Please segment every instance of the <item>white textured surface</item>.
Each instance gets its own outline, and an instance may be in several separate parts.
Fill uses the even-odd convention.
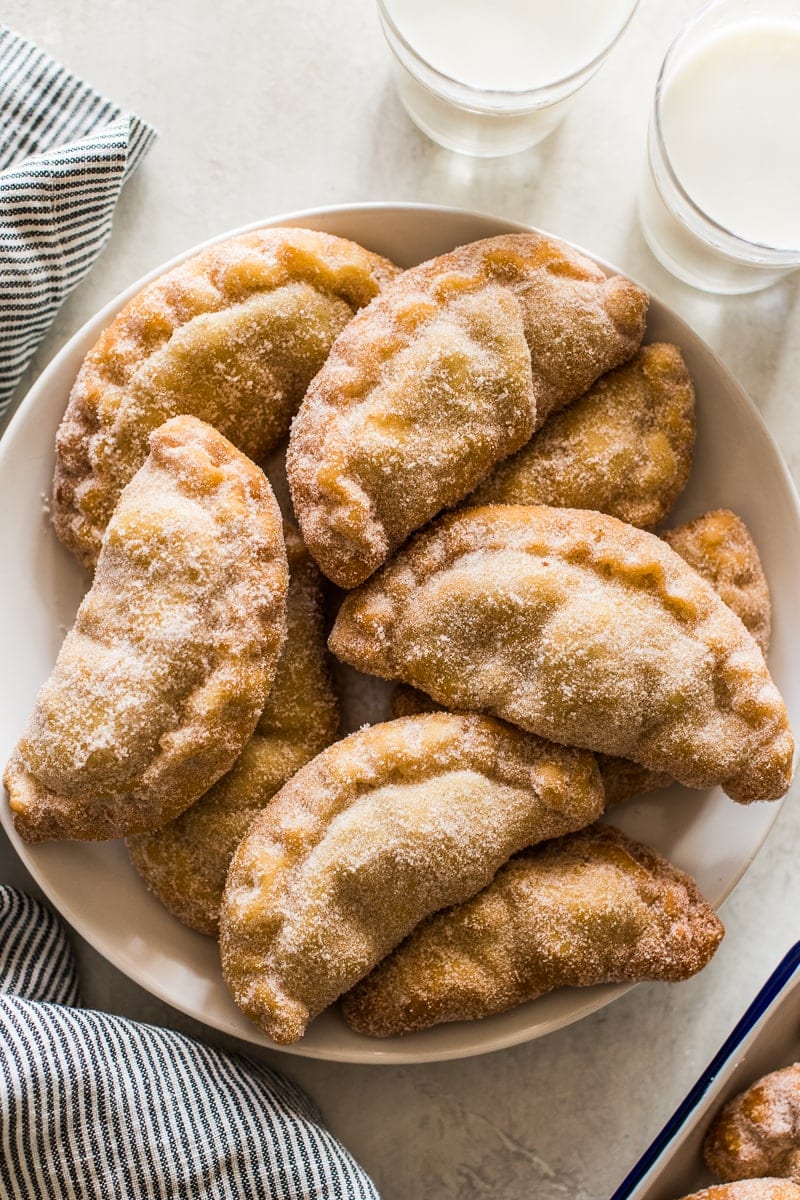
[[[800,289],[795,279],[757,297],[715,300],[674,282],[651,258],[636,227],[635,200],[650,99],[661,56],[681,21],[698,5],[691,0],[643,0],[629,32],[601,73],[584,90],[562,129],[536,151],[503,161],[463,160],[429,144],[408,122],[391,89],[387,58],[370,0],[312,0],[299,4],[175,0],[170,5],[103,0],[7,0],[3,18],[111,96],[159,126],[162,137],[122,197],[113,238],[103,257],[63,310],[30,371],[29,380],[87,317],[143,272],[198,240],[262,215],[317,205],[378,199],[426,201],[480,209],[548,228],[617,263],[675,307],[717,351],[759,406],[797,478],[800,474],[800,427],[795,386],[800,373]],[[800,935],[800,875],[796,869],[800,822],[796,799],[790,799],[760,856],[722,912],[729,933],[715,961],[699,978],[678,987],[640,987],[607,1010],[541,1041],[484,1058],[434,1066],[377,1069],[332,1065],[264,1055],[307,1087],[336,1131],[372,1173],[385,1200],[445,1198],[464,1200],[605,1200],[680,1098],[786,948]],[[85,946],[80,949],[85,998],[93,1006],[205,1035],[128,982]],[[0,879],[26,887],[25,873],[4,844],[0,850]]]

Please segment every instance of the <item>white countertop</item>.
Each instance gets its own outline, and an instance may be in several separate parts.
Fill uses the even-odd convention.
[[[754,297],[715,300],[673,280],[650,256],[638,228],[634,205],[657,66],[673,33],[698,4],[693,0],[642,0],[631,27],[599,75],[586,87],[561,129],[538,149],[506,160],[469,160],[438,149],[411,126],[392,90],[388,59],[371,0],[307,0],[302,4],[232,0],[138,0],[6,0],[3,18],[106,94],[157,125],[162,136],[122,195],[111,243],[89,276],[64,307],[29,372],[28,382],[81,323],[137,277],[192,244],[259,217],[328,204],[375,200],[423,201],[477,209],[547,228],[615,263],[671,304],[713,346],[759,407],[796,477],[800,467],[800,276]],[[385,1200],[530,1200],[605,1200],[661,1125],[783,953],[800,934],[799,805],[791,795],[762,852],[721,913],[729,932],[714,962],[697,978],[681,986],[641,986],[608,1008],[557,1034],[494,1055],[438,1065],[374,1068],[328,1064],[239,1047],[294,1077],[309,1090],[330,1124],[372,1175]],[[78,944],[85,1001],[91,1006],[177,1028],[220,1045],[227,1043],[135,987],[85,945]],[[0,880],[36,890],[4,839],[0,848]]]

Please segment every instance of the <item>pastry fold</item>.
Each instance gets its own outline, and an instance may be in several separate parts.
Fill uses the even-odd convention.
[[[487,711],[542,737],[625,758],[698,789],[719,784],[739,803],[782,797],[791,783],[794,746],[786,711],[756,643],[713,588],[657,537],[607,516],[585,510],[514,506],[488,506],[454,513],[437,521],[403,550],[373,579],[345,598],[328,643],[335,654],[358,670],[417,686],[446,708]]]
[[[279,510],[265,475],[211,427],[189,416],[168,421],[152,435],[150,457],[125,490],[106,533],[92,588],[84,599],[4,776],[17,831],[30,841],[52,838],[107,839],[158,827],[188,807],[231,767],[254,730],[272,682],[286,630],[287,565]]]
[[[236,852],[228,875],[221,916],[222,970],[236,1002],[274,1040],[287,1044],[299,1038],[310,1020],[367,973],[425,917],[444,906],[460,902],[482,889],[509,855],[527,845],[585,826],[602,812],[603,792],[592,755],[536,740],[486,717],[433,713],[365,728],[330,747],[299,771],[256,818]]]
[[[337,339],[325,365],[313,381],[293,425],[287,463],[294,507],[307,545],[324,573],[342,587],[353,587],[368,577],[413,530],[468,494],[498,461],[519,449],[552,412],[582,395],[598,376],[630,358],[642,342],[648,294],[623,277],[606,278],[599,268],[563,243],[533,232],[477,241],[408,270],[362,311]]]
[[[499,1013],[556,988],[648,980],[681,981],[705,967],[723,936],[724,928],[691,879],[653,851],[607,826],[599,825],[522,852],[507,863],[484,890],[467,902],[429,917],[342,1000],[344,1018],[357,1032],[382,1037],[403,1034],[444,1022],[475,1019]]]
[[[323,363],[334,340],[357,310],[368,302],[400,270],[386,260],[345,239],[304,229],[276,228],[255,231],[211,246],[148,284],[127,303],[87,355],[76,380],[58,434],[52,513],[56,534],[89,569],[94,568],[102,537],[122,489],[146,459],[149,433],[173,415],[190,414],[209,422],[255,462],[262,462],[270,449],[284,436],[309,383]]]
[[[227,872],[234,852],[256,814],[297,770],[333,741],[338,730],[339,710],[329,674],[324,638],[322,597],[319,574],[296,531],[286,524],[284,531],[289,565],[289,585],[287,599],[287,635],[270,693],[253,735],[229,772],[184,813],[158,830],[129,838],[127,845],[132,861],[150,889],[177,918],[196,930],[214,936],[218,935],[219,913]]]

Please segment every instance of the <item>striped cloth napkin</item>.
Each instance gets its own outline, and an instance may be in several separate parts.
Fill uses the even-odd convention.
[[[157,134],[147,123],[112,104],[26,39],[0,25],[0,419],[10,403],[15,386],[64,299],[87,274],[110,235],[115,206],[122,187],[150,147]]]
[[[44,906],[18,890],[0,886],[0,1195],[5,1200],[214,1200],[379,1200],[372,1182],[324,1126],[309,1099],[297,1087],[259,1064],[209,1048],[174,1032],[79,1008],[78,980],[68,939],[60,920]]]

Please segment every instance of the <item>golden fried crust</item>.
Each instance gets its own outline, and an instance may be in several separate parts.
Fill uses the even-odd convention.
[[[729,510],[715,510],[659,535],[709,583],[747,628],[765,655],[768,651],[771,620],[771,605],[768,586],[754,541],[742,520]],[[619,803],[634,796],[667,786],[672,782],[668,773],[652,771],[621,758],[599,755],[598,760],[609,805]]]
[[[258,463],[287,431],[291,417],[341,329],[399,270],[393,264],[344,239],[303,229],[264,229],[218,243],[149,284],[125,306],[86,357],[75,384],[58,435],[52,518],[58,536],[90,570],[95,565],[103,532],[122,489],[145,460],[149,433],[172,415],[187,413],[209,422]]]
[[[676,781],[669,773],[651,770],[639,764],[624,758],[610,755],[598,754],[597,759],[606,794],[607,808],[630,799],[657,790],[668,787]]]
[[[722,1181],[768,1176],[792,1179],[800,1184],[800,1064],[793,1064],[765,1076],[725,1105],[708,1130],[703,1147],[704,1158],[711,1171]]]
[[[441,907],[464,900],[484,887],[509,855],[524,846],[586,825],[602,811],[603,794],[593,756],[528,737],[485,717],[433,713],[365,728],[332,746],[297,773],[257,817],[236,852],[228,875],[221,916],[222,969],[237,1004],[277,1042],[288,1043],[300,1038],[308,1021],[366,974],[425,917]]]
[[[712,511],[674,529],[663,531],[660,535],[679,555],[706,579],[725,602],[739,617],[766,655],[769,645],[771,621],[771,606],[769,590],[757,548],[744,522],[733,512],[724,509]]]
[[[415,688],[402,684],[397,684],[393,690],[390,701],[392,713],[395,718],[405,717],[423,713],[445,711],[442,706],[433,701],[429,696]]]
[[[269,696],[254,733],[231,770],[183,814],[159,830],[129,838],[127,845],[133,863],[152,891],[179,920],[201,932],[216,936],[226,875],[233,853],[256,814],[297,770],[334,740],[338,729],[339,708],[331,683],[324,641],[322,599],[319,574],[296,531],[287,525],[284,530],[289,566],[289,587],[287,599],[287,637]]]
[[[278,508],[264,474],[211,427],[189,416],[172,419],[152,435],[150,456],[124,492],[105,536],[94,583],[82,604],[4,777],[17,830],[30,841],[52,838],[106,839],[157,827],[187,808],[231,766],[251,735],[267,697],[285,636],[286,558]]]
[[[712,909],[701,896],[693,880],[654,852],[607,826],[596,826],[520,853],[500,869],[488,887],[465,903],[428,918],[343,999],[343,1015],[355,1031],[373,1036],[394,1036],[449,1021],[472,1020],[501,1012],[556,988],[648,980],[681,981],[703,968],[713,955],[725,931]]]
[[[287,463],[294,505],[307,544],[325,574],[343,587],[353,587],[371,574],[406,537],[442,509],[459,501],[501,460],[524,444],[550,413],[581,395],[599,375],[631,357],[642,339],[648,299],[642,290],[619,276],[607,280],[598,267],[563,243],[532,233],[502,236],[473,243],[407,271],[364,310],[338,338],[325,365],[311,385],[293,426]]]
[[[708,584],[659,538],[604,515],[583,510],[514,506],[489,506],[450,514],[415,539],[376,578],[345,599],[328,643],[334,653],[357,669],[417,686],[447,708],[488,711],[545,738],[627,758],[695,787],[721,785],[738,802],[777,798],[787,790],[792,776],[793,743],[785,709],[754,640]]]
[[[683,1200],[800,1200],[800,1187],[785,1179],[762,1178],[758,1179],[749,1179],[713,1186],[684,1197]]]
[[[647,792],[668,786],[675,781],[668,773],[651,771],[639,764],[623,758],[597,753],[596,757],[606,797],[606,808]],[[402,717],[427,712],[445,710],[422,691],[399,683],[393,690],[390,702],[393,716]]]
[[[742,621],[766,655],[768,649],[771,612],[769,590],[755,543],[741,519],[728,510],[715,510],[660,535],[675,551],[707,581]],[[609,806],[669,785],[674,781],[669,773],[654,771],[621,757],[599,754],[597,758]],[[392,711],[396,717],[437,710],[439,706],[423,693],[404,685],[397,685],[392,696]]]
[[[601,377],[583,397],[551,418],[516,455],[500,464],[465,503],[541,504],[590,509],[610,514],[639,527],[654,526],[668,514],[688,480],[695,434],[694,389],[679,349],[666,343],[644,346],[630,362]]]

